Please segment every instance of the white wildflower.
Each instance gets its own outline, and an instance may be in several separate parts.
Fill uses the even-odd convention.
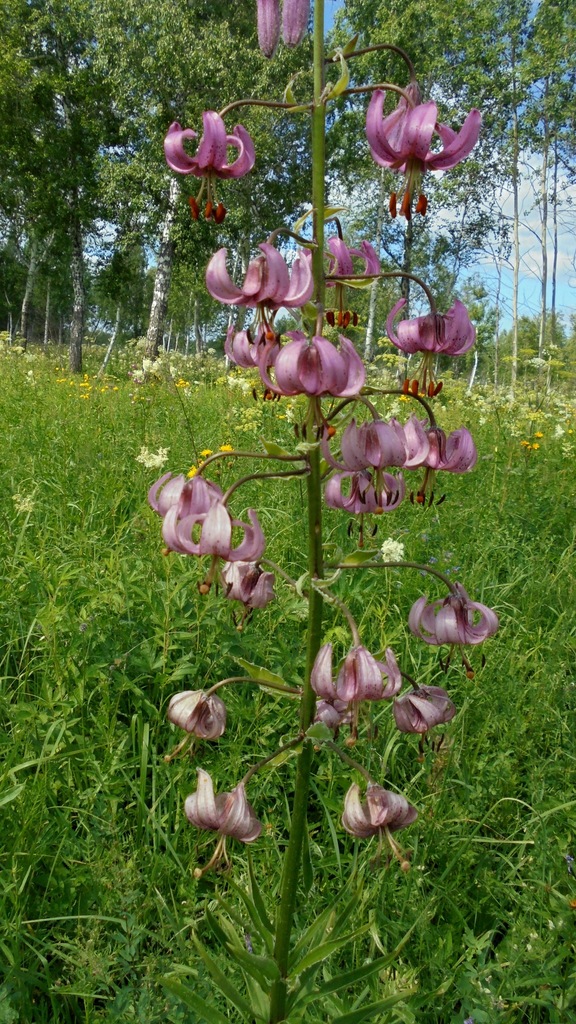
[[[158,452],[155,453],[150,451],[147,447],[143,446],[138,456],[136,456],[136,461],[143,464],[146,469],[159,469],[163,467],[167,461],[170,448],[159,448]]]
[[[403,543],[397,541],[392,538],[388,538],[381,544],[381,554],[384,561],[402,561],[404,557],[405,547]]]
[[[31,513],[35,506],[34,496],[17,493],[12,496],[16,513]]]

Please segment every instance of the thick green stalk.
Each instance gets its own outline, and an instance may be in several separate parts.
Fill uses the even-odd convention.
[[[280,974],[271,991],[270,1024],[278,1024],[286,1019],[288,958],[301,866],[304,835],[306,830],[311,768],[313,756],[313,743],[305,739],[298,760],[289,839],[284,861],[279,908],[276,923],[274,955]],[[316,333],[320,333],[324,309],[324,269],[323,262],[324,240],[325,139],[324,68],[324,0],[314,0],[314,102],[312,114],[312,180],[313,230],[317,248],[313,251],[314,297],[318,311]],[[308,517],[308,568],[312,578],[321,578],[323,574],[320,456],[317,449],[309,455],[310,474],[307,479]],[[315,706],[315,696],[310,683],[311,672],[321,641],[322,599],[318,592],[310,587],[305,680],[300,712],[300,727],[304,732],[312,722]],[[310,399],[309,414],[312,421],[316,399]]]

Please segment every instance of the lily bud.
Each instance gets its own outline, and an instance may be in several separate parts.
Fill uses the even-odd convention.
[[[257,24],[259,45],[262,52],[267,58],[272,58],[276,50],[280,35],[280,5],[279,0],[257,0]]]
[[[283,0],[283,39],[285,44],[291,48],[296,47],[302,40],[308,26],[310,11],[310,0]]]

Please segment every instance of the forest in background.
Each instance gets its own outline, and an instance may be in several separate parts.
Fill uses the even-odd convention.
[[[249,95],[281,99],[283,87],[302,68],[302,52],[282,51],[271,65],[257,49],[253,8],[203,0],[174,5],[171,0],[6,0],[0,24],[0,149],[4,171],[0,185],[0,331],[6,344],[61,343],[70,347],[70,370],[80,372],[85,343],[116,344],[146,336],[149,355],[167,347],[189,353],[222,348],[227,321],[204,288],[204,270],[209,257],[225,240],[239,275],[257,244],[276,226],[287,223],[308,204],[309,174],[305,145],[306,119],[296,114],[280,118],[258,108],[243,108],[239,118],[254,137],[258,164],[249,178],[222,187],[228,213],[224,227],[191,221],[188,200],[196,180],[176,181],[164,162],[162,140],[171,121],[201,129],[201,112]],[[456,127],[473,105],[484,113],[481,139],[471,157],[447,176],[429,176],[426,193],[443,226],[432,229],[425,218],[414,218],[399,236],[386,211],[394,173],[378,169],[361,143],[366,98],[346,98],[329,128],[330,201],[346,206],[345,227],[349,240],[376,239],[384,269],[408,269],[430,281],[440,308],[447,309],[457,294],[468,306],[479,331],[477,353],[460,361],[459,373],[514,389],[517,379],[535,378],[557,387],[573,383],[576,364],[576,315],[560,315],[558,291],[561,233],[573,221],[572,187],[576,181],[576,18],[573,7],[548,0],[475,0],[462,4],[462,17],[436,0],[348,0],[335,19],[334,42],[341,45],[358,29],[363,43],[393,42],[409,51],[423,86],[439,104],[442,118]],[[356,293],[360,323],[353,340],[366,359],[388,351],[384,320],[396,296],[393,283]],[[352,84],[403,79],[401,59],[384,51],[352,62]],[[537,315],[519,304],[527,232],[538,250],[540,309]],[[513,274],[511,309],[502,284],[505,273]],[[413,288],[407,297],[416,311],[420,298]]]

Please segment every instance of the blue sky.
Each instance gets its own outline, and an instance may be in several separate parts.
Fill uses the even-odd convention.
[[[540,228],[538,210],[535,206],[533,197],[526,183],[522,189],[521,201],[522,211],[520,236],[522,253],[519,295],[520,315],[537,316],[540,310],[541,272],[540,244],[537,237]],[[565,182],[559,192],[566,201],[560,217],[558,274],[557,289],[557,312],[567,320],[570,315],[576,313],[576,250],[575,246],[576,226],[576,187]],[[512,269],[503,266],[501,299],[503,327],[511,326],[512,298]],[[492,260],[485,258],[469,269],[469,273],[476,273],[486,281],[491,290],[497,290],[497,271]],[[332,26],[336,12],[345,5],[345,0],[325,0],[325,20],[327,32]],[[511,215],[510,196],[502,195],[502,205],[506,214]],[[552,240],[549,236],[548,242],[549,274],[551,278]],[[551,280],[548,284],[548,305],[551,297]]]

